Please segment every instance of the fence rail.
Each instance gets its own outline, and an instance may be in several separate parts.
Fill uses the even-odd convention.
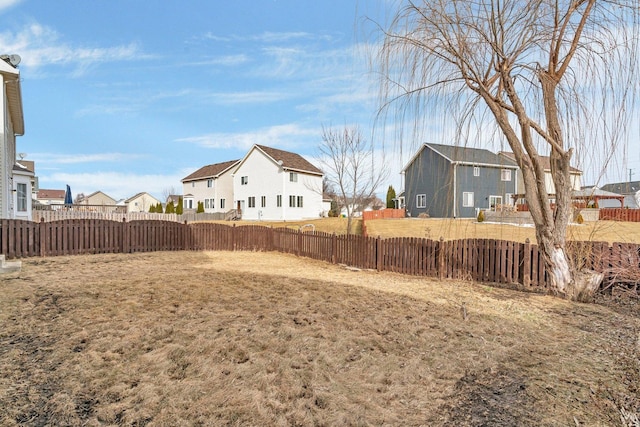
[[[199,250],[258,251],[276,251],[354,267],[422,276],[471,280],[504,284],[519,284],[526,288],[543,290],[548,287],[547,275],[537,245],[532,244],[488,239],[469,239],[448,241],[417,238],[396,238],[384,239],[353,235],[339,235],[320,232],[303,232],[285,228],[273,228],[261,226],[239,226],[214,223],[198,223],[190,224],[168,221],[144,221],[119,222],[100,219],[70,220],[39,222],[6,219],[1,221],[0,242],[2,253],[8,258],[106,253],[126,253],[156,251]],[[638,282],[640,278],[640,245],[632,244],[597,242],[570,242],[566,248],[579,265],[605,274],[605,286],[614,281]]]
[[[640,222],[640,209],[616,208],[600,208],[599,217],[600,220],[610,220],[621,221],[636,222]]]

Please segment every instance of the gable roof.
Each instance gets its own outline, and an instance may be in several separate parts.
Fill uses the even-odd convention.
[[[155,202],[159,202],[157,199],[150,194],[146,192],[141,192],[125,200],[124,203],[126,204],[136,199],[145,195],[149,196],[148,197],[153,199],[157,201]]]
[[[540,156],[540,160],[543,167],[545,171],[551,171],[550,160],[550,156]],[[508,152],[502,151],[498,154],[508,158],[516,162],[515,158],[515,154],[512,152]],[[582,171],[570,165],[570,173],[575,174],[582,174]]]
[[[40,189],[37,193],[37,198],[40,199],[57,199],[64,200],[66,190],[46,189]]]
[[[619,194],[634,194],[640,190],[640,181],[634,181],[632,182],[622,182],[603,185],[601,188],[602,190],[607,191],[613,192]]]
[[[100,195],[100,194],[113,201],[115,204],[116,200],[107,194],[100,190],[98,190],[86,196],[85,195],[85,200],[87,200],[96,196]]]
[[[199,180],[211,178],[218,178],[221,174],[225,172],[241,161],[239,160],[231,160],[233,161],[228,161],[204,166],[194,172],[181,180],[182,183],[186,182]]]
[[[453,164],[463,164],[477,166],[484,166],[517,169],[518,167],[516,162],[485,149],[451,145],[424,143],[423,145],[409,161],[403,169],[404,172],[425,149],[429,149],[441,156]]]
[[[321,170],[315,166],[298,154],[257,144],[253,147],[260,150],[269,157],[276,163],[282,162],[283,169],[321,175],[324,173]],[[252,149],[249,153],[254,150]]]

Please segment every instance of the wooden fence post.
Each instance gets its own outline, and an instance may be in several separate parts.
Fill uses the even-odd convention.
[[[41,219],[39,225],[39,235],[37,241],[38,239],[39,250],[39,254],[41,257],[45,257],[46,255],[47,240],[46,233],[46,225],[44,217],[41,217]]]
[[[438,249],[437,253],[438,259],[438,277],[441,281],[446,275],[446,268],[444,248],[444,238],[440,237],[438,244]]]
[[[376,270],[379,271],[383,271],[383,243],[381,238],[378,234],[376,241]]]
[[[331,239],[331,262],[334,264],[338,263],[337,262],[337,237],[335,232],[333,232]]]
[[[122,218],[121,235],[121,253],[129,253],[130,247],[130,228],[128,227],[128,223],[126,222],[126,218]]]
[[[523,271],[523,286],[527,287],[531,286],[531,257],[532,257],[530,241],[528,237],[525,241],[523,252],[523,257],[521,267]]]

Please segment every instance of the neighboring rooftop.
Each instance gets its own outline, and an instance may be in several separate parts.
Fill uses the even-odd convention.
[[[550,161],[550,157],[548,156],[540,156],[540,160],[545,171],[549,171],[551,170]],[[515,163],[515,156],[513,152],[508,152],[502,151],[498,153],[514,161]],[[582,173],[582,171],[572,166],[570,166],[570,172],[575,174],[580,173]]]
[[[630,182],[622,182],[603,185],[601,188],[603,190],[612,192],[620,194],[634,194],[640,190],[640,181],[634,181]]]
[[[229,161],[213,164],[207,165],[202,167],[191,174],[184,178],[183,178],[181,182],[186,182],[205,179],[212,178],[216,178],[222,173],[232,167],[240,161],[238,160]]]
[[[298,154],[261,145],[257,145],[255,146],[277,162],[282,161],[282,168],[304,172],[308,172],[316,174],[324,174],[321,170],[315,166]]]

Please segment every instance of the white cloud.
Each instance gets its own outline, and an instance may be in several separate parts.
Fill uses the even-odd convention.
[[[101,162],[120,162],[128,160],[134,160],[146,157],[143,155],[127,153],[106,153],[84,154],[66,154],[44,153],[35,153],[29,156],[31,158],[39,164],[45,164],[45,167],[51,169],[50,165],[63,164],[75,164]]]
[[[261,104],[282,101],[294,96],[294,94],[289,94],[281,92],[269,91],[255,91],[251,92],[242,92],[220,93],[213,93],[206,95],[206,99],[218,104],[226,105],[247,104]]]
[[[37,69],[47,65],[72,65],[76,67],[73,74],[78,75],[83,73],[89,66],[99,63],[146,58],[150,56],[142,54],[139,47],[133,43],[111,47],[84,47],[72,46],[60,40],[60,36],[55,30],[37,23],[33,23],[26,26],[20,31],[16,33],[6,31],[0,34],[0,43],[7,52],[19,52],[22,58],[21,66]]]
[[[0,12],[4,11],[4,10],[16,5],[20,3],[23,0],[0,0]]]
[[[255,144],[270,146],[278,148],[308,146],[311,141],[314,147],[320,140],[320,130],[316,128],[306,128],[296,124],[287,124],[285,125],[279,125],[258,129],[254,131],[237,133],[214,133],[198,136],[177,139],[176,142],[183,142],[195,144],[207,148],[231,148],[243,150],[247,150]]]
[[[220,36],[210,32],[203,35],[201,38],[218,42],[245,41],[250,42],[273,43],[278,43],[304,39],[307,40],[331,40],[334,38],[329,35],[321,35],[305,32],[271,32],[267,31],[260,34],[248,35],[239,35],[235,34]]]

